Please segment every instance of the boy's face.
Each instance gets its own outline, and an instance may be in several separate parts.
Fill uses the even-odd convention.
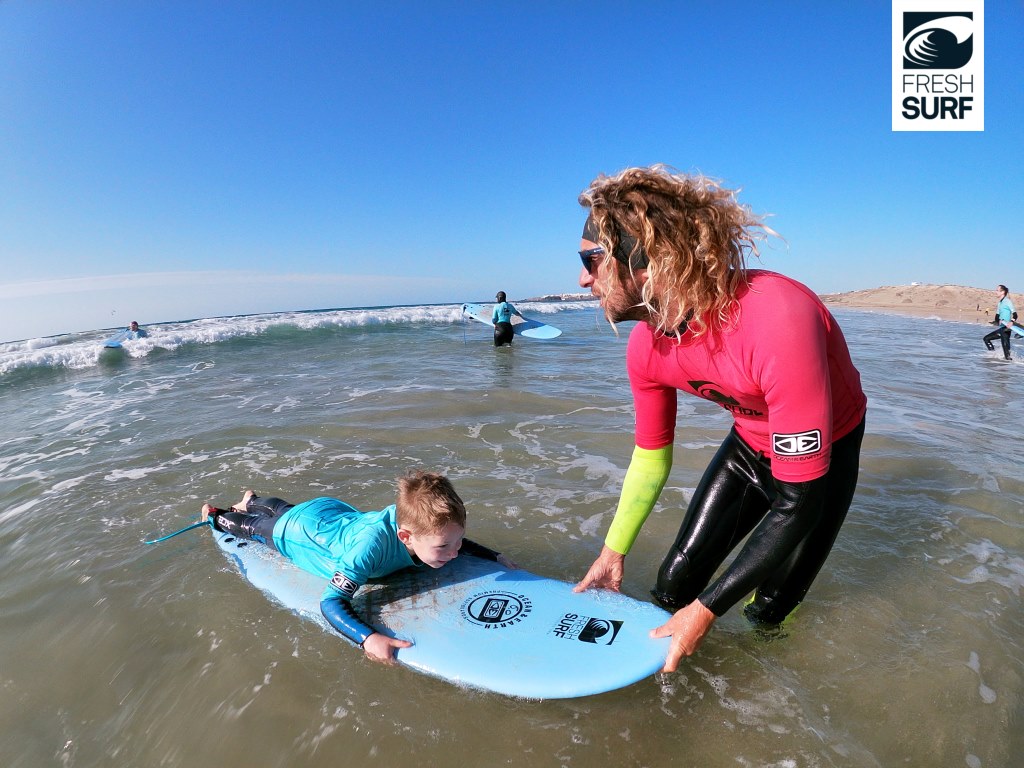
[[[432,568],[439,568],[456,557],[461,546],[465,531],[463,527],[455,523],[450,523],[439,532],[429,533],[416,533],[401,527],[398,532],[399,539],[404,543],[411,553],[416,555],[422,562]]]

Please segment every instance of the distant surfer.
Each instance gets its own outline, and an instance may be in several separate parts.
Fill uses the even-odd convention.
[[[511,320],[513,315],[523,318],[523,316],[511,303],[507,302],[505,291],[499,291],[496,295],[496,303],[492,311],[492,321],[494,325],[494,346],[511,345],[513,341],[514,332]]]
[[[983,340],[988,350],[994,350],[993,341],[998,339],[1001,344],[1005,360],[1012,360],[1010,341],[1013,322],[1016,318],[1014,305],[1008,296],[1008,290],[1005,285],[999,284],[996,290],[998,301],[995,318],[991,323],[1000,327],[985,336]]]
[[[410,642],[378,633],[357,616],[350,602],[358,589],[369,581],[412,566],[442,567],[462,553],[497,561],[509,568],[518,566],[498,553],[463,538],[466,524],[466,507],[447,478],[436,473],[414,472],[399,479],[396,503],[380,511],[362,512],[339,500],[325,496],[294,505],[276,497],[261,497],[248,490],[240,502],[225,510],[204,504],[201,519],[211,518],[216,529],[265,544],[305,570],[330,580],[319,604],[324,617],[339,633],[362,647],[369,658],[390,664],[395,649],[410,647]]]
[[[132,338],[143,338],[148,335],[145,330],[140,328],[138,321],[132,320],[127,330],[132,334]]]
[[[635,448],[603,549],[575,591],[596,587],[620,589],[625,558],[670,475],[679,390],[718,403],[735,421],[693,494],[676,539],[660,568],[653,596],[675,614],[651,635],[672,638],[663,671],[674,671],[682,657],[695,653],[715,620],[752,591],[755,595],[743,612],[755,625],[779,624],[801,602],[830,551],[854,496],[867,402],[842,332],[829,311],[809,288],[780,274],[747,268],[746,262],[770,230],[729,190],[706,178],[677,174],[662,166],[628,169],[612,177],[598,176],[578,199],[589,212],[582,236],[580,285],[598,297],[609,322],[639,321],[630,334],[626,360],[635,409]],[[732,550],[746,542],[719,577],[714,576]]]

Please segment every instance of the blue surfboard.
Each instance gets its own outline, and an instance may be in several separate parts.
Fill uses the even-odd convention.
[[[107,339],[104,343],[104,348],[111,349],[116,349],[121,348],[124,341],[134,340],[146,336],[145,332],[141,330],[137,331],[132,331],[129,329],[124,329]]]
[[[554,339],[561,335],[562,330],[532,319],[513,316],[511,320],[514,334],[536,339]],[[493,327],[492,316],[492,309],[482,305],[473,303],[462,304],[463,314],[483,324]]]
[[[414,642],[412,647],[398,650],[397,661],[415,670],[457,684],[518,697],[540,699],[588,696],[627,686],[660,671],[668,651],[669,638],[651,639],[648,632],[668,620],[669,614],[657,606],[614,592],[596,590],[573,594],[573,585],[466,555],[438,569],[410,568],[360,588],[352,603],[357,613],[380,632]],[[326,580],[302,570],[266,546],[211,529],[218,545],[245,578],[277,603],[316,622],[340,638],[321,615],[319,606]]]

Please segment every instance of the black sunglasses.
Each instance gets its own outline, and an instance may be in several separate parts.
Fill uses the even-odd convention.
[[[578,252],[584,267],[588,273],[592,275],[596,265],[595,263],[599,256],[603,256],[605,252],[602,247],[598,247],[580,251]]]

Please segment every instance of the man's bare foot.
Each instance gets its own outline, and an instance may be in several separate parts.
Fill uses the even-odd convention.
[[[205,503],[202,508],[201,513],[201,521],[207,521],[209,518],[211,513],[216,511],[215,507],[208,503]]]
[[[246,490],[240,503],[231,506],[233,510],[244,513],[247,512],[247,504],[251,498],[258,495],[252,490]]]

